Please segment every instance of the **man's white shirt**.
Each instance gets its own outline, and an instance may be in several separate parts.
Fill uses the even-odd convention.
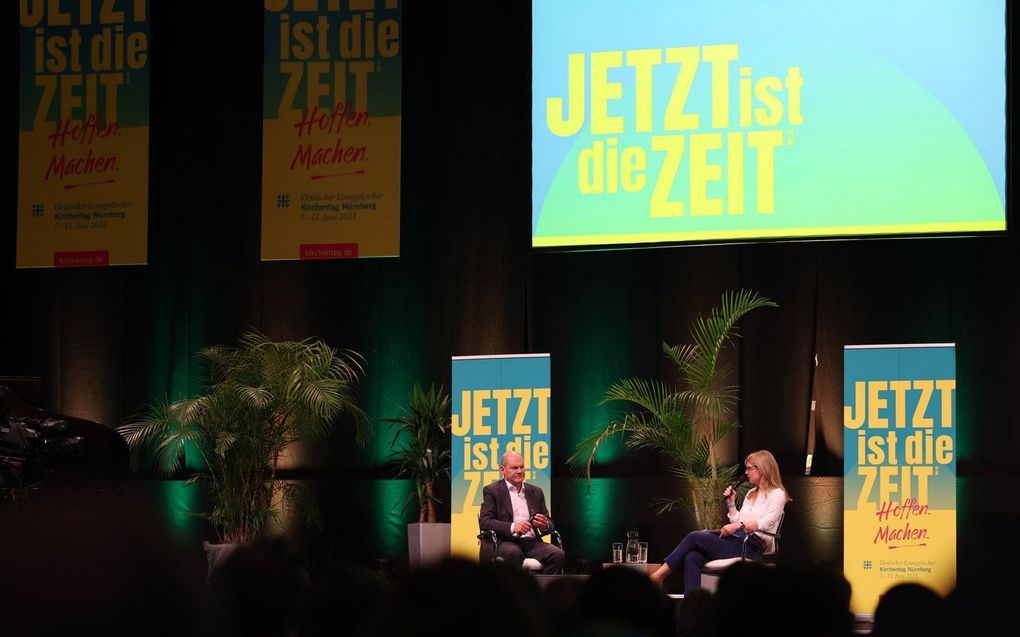
[[[519,493],[514,485],[509,480],[504,480],[509,493],[513,511],[513,518],[511,530],[521,521],[528,521],[531,517],[529,511],[528,505],[525,494],[524,484],[523,482]],[[518,537],[529,538],[536,538],[534,528],[527,533]]]

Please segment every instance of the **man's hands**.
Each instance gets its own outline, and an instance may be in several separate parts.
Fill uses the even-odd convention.
[[[520,535],[524,535],[531,531],[534,527],[540,530],[544,531],[549,529],[551,525],[550,519],[546,516],[542,514],[535,514],[529,521],[522,521],[514,523],[511,530],[515,534]]]

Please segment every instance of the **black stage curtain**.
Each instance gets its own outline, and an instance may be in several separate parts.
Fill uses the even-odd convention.
[[[961,516],[984,506],[1016,518],[1015,495],[980,500],[985,487],[1011,475],[1020,436],[1012,393],[1018,386],[1017,234],[996,237],[771,243],[598,252],[535,252],[530,247],[530,17],[527,3],[499,3],[497,17],[483,17],[476,2],[405,2],[401,258],[356,261],[260,263],[261,5],[154,3],[151,9],[151,148],[149,265],[144,267],[15,271],[15,215],[5,215],[1,374],[41,376],[44,407],[113,426],[165,393],[202,389],[194,352],[208,344],[233,342],[248,326],[279,339],[315,336],[366,355],[370,375],[361,397],[370,416],[387,417],[413,381],[449,383],[450,355],[551,351],[554,371],[554,478],[573,481],[565,461],[581,433],[605,422],[606,408],[595,406],[609,383],[621,377],[672,374],[660,351],[661,341],[684,342],[691,319],[713,307],[724,290],[750,287],[778,301],[780,309],[758,311],[746,319],[733,355],[741,388],[740,431],[727,442],[725,456],[734,462],[753,449],[771,448],[788,476],[803,476],[807,451],[814,450],[813,476],[836,478],[842,473],[842,345],[858,343],[956,342],[958,350],[960,475],[974,497],[961,500]],[[634,501],[646,501],[646,480],[665,476],[665,466],[655,454],[624,453],[599,474],[628,481]],[[384,479],[383,466],[347,442],[342,449],[306,464],[345,478]],[[838,561],[838,482],[805,483],[830,509],[815,534],[820,560]],[[578,527],[570,501],[561,501],[563,525]],[[980,549],[963,528],[960,554]],[[16,171],[9,171],[8,202],[16,200]],[[383,389],[392,374],[407,378],[395,391]],[[811,400],[818,405],[813,429],[809,422]],[[667,550],[674,533],[652,549]]]

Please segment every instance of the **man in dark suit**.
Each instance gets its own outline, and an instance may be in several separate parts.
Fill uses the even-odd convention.
[[[566,554],[559,548],[542,540],[542,534],[553,530],[553,524],[549,516],[544,494],[540,488],[524,482],[524,461],[521,455],[513,451],[508,451],[502,455],[500,467],[504,479],[483,487],[483,501],[479,516],[479,524],[482,531],[494,531],[499,539],[499,556],[506,562],[520,566],[525,558],[534,558],[541,562],[543,575],[561,573]],[[482,558],[491,557],[492,545],[483,541]]]

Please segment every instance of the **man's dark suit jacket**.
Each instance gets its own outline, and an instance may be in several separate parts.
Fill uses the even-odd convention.
[[[483,487],[483,501],[479,516],[479,526],[482,531],[494,530],[501,539],[515,539],[511,530],[513,523],[513,509],[506,481],[502,479]],[[525,482],[524,487],[525,498],[529,509],[529,517],[539,513],[549,517],[544,494],[541,489]],[[534,527],[538,539],[542,541],[541,534],[548,532],[553,529],[551,519],[549,528],[544,530]]]

